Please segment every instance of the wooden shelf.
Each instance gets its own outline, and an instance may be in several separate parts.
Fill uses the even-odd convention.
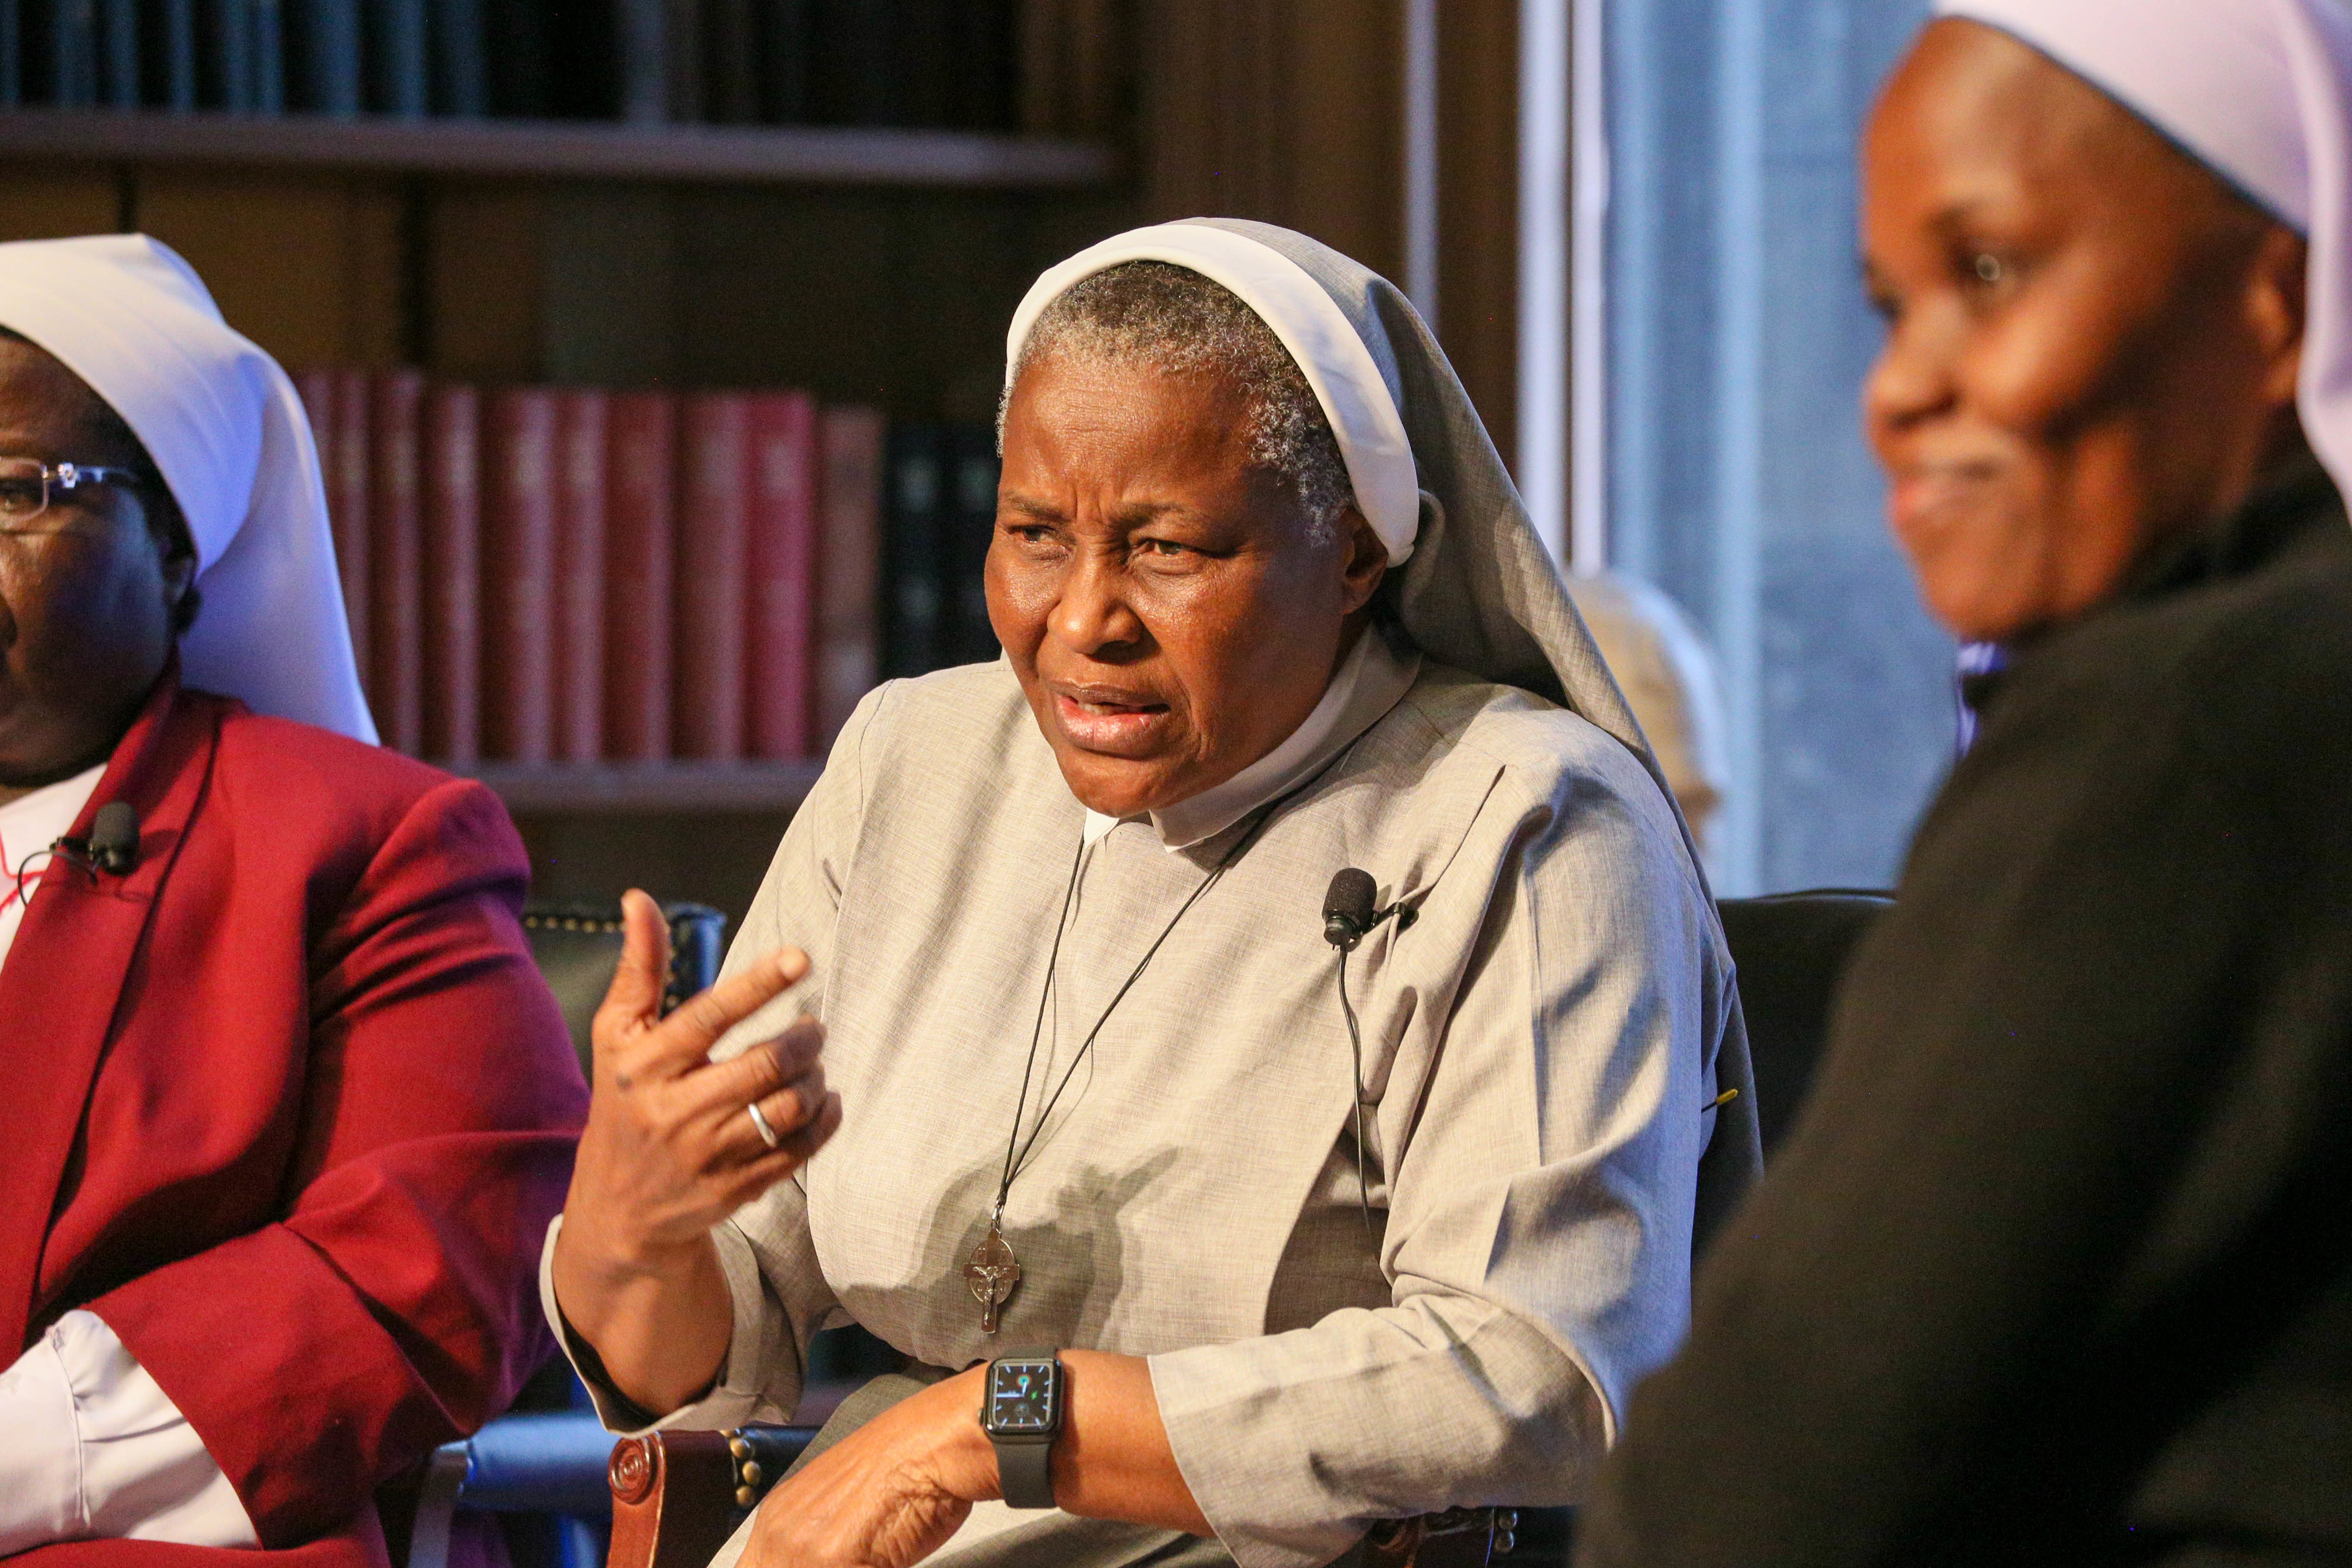
[[[593,764],[541,764],[486,763],[456,767],[452,770],[489,785],[516,815],[598,814],[639,815],[788,812],[798,808],[823,768],[819,761],[719,763],[696,762]]]
[[[1106,186],[1118,175],[1118,161],[1111,149],[1098,145],[961,132],[818,127],[656,126],[580,121],[346,119],[91,110],[17,109],[0,110],[0,159],[221,164],[404,174],[681,182],[1055,190]]]

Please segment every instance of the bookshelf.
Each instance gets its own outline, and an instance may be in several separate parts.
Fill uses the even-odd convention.
[[[906,420],[984,421],[992,414],[1009,313],[1039,270],[1106,235],[1139,223],[1210,212],[1267,219],[1308,231],[1393,277],[1402,268],[1401,5],[1386,0],[1020,0],[1022,15],[1118,14],[1094,56],[1062,37],[1043,110],[1024,98],[1019,120],[1037,135],[825,127],[316,117],[47,109],[0,110],[0,240],[139,228],[174,247],[206,278],[227,320],[292,367],[415,365],[453,381],[671,388],[801,385],[826,402],[871,405]],[[803,763],[469,766],[507,801],[530,850],[539,898],[603,900],[630,884],[741,914],[818,769]],[[1464,379],[1507,451],[1512,404],[1517,0],[1444,0],[1441,97],[1444,109],[1440,330]]]
[[[485,784],[500,795],[516,816],[588,814],[623,816],[740,814],[788,815],[802,804],[822,769],[820,761],[783,762],[678,762],[627,763],[483,763],[452,765],[451,771]]]
[[[1121,177],[1120,157],[1111,146],[1048,139],[951,132],[825,127],[748,127],[473,120],[409,120],[39,109],[0,110],[0,161],[301,170],[337,174],[562,180],[625,180],[705,184],[852,186],[1055,192],[1108,188]]]

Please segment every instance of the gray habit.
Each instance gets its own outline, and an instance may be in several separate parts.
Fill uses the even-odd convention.
[[[1019,1348],[1082,1347],[1146,1356],[1174,1456],[1223,1549],[1247,1568],[1310,1568],[1341,1555],[1372,1521],[1465,1504],[1572,1502],[1582,1496],[1636,1381],[1669,1355],[1685,1331],[1694,1224],[1734,1201],[1758,1165],[1746,1052],[1727,954],[1681,820],[1448,368],[1392,288],[1285,230],[1230,226],[1295,247],[1374,345],[1412,433],[1424,488],[1422,542],[1388,589],[1400,638],[1430,654],[1403,698],[1349,718],[1328,768],[1273,808],[1256,839],[1181,921],[1114,1012],[1045,1125],[1003,1214],[1024,1275],[993,1339],[959,1272],[986,1227],[1074,857],[1078,869],[1038,1054],[1043,1082],[1057,1083],[1113,993],[1256,814],[1203,842],[1171,850],[1146,819],[1122,823],[1082,849],[1084,816],[1003,662],[888,684],[862,703],[785,837],[729,963],[793,943],[811,954],[812,975],[721,1048],[765,1037],[797,1009],[821,1015],[844,1124],[814,1162],[714,1233],[734,1296],[734,1338],[718,1387],[663,1426],[721,1426],[789,1415],[813,1333],[854,1320],[929,1367],[956,1368]],[[1353,864],[1419,918],[1381,926],[1349,960],[1347,984],[1363,1034],[1370,1215],[1360,1213],[1349,1046],[1318,910],[1332,871]],[[1048,1514],[987,1540],[1005,1510],[987,1504],[935,1563],[1165,1562],[1171,1537]]]

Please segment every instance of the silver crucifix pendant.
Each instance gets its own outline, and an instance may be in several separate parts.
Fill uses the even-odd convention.
[[[982,1331],[993,1336],[999,1330],[999,1308],[1008,1300],[1022,1278],[1021,1267],[993,1217],[985,1235],[961,1272],[974,1298],[982,1304]]]

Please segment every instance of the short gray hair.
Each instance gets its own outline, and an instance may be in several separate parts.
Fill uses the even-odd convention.
[[[1354,500],[1353,487],[1332,427],[1304,374],[1272,329],[1239,297],[1199,272],[1174,264],[1147,260],[1124,263],[1087,277],[1051,302],[1034,322],[1000,404],[997,429],[1000,450],[1013,389],[1031,364],[1056,355],[1152,369],[1170,375],[1213,375],[1228,381],[1241,392],[1247,406],[1242,431],[1252,461],[1286,481],[1321,539],[1332,538],[1337,520]]]

